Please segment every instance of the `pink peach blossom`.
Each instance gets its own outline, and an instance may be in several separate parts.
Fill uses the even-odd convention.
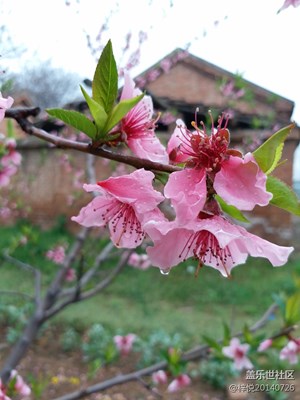
[[[186,374],[182,374],[178,376],[168,385],[167,392],[172,393],[177,391],[191,384],[191,380],[189,376]]]
[[[297,364],[298,362],[298,354],[300,354],[300,338],[298,339],[290,340],[284,348],[280,351],[280,356],[278,357],[282,360],[287,360],[291,364]]]
[[[207,135],[206,129],[202,130],[195,126],[196,130],[192,132],[187,129],[179,119],[178,125],[173,134],[167,147],[171,162],[186,162],[186,168],[195,169],[200,174],[204,174],[208,185],[230,205],[234,206],[241,210],[251,210],[257,205],[266,206],[272,198],[272,194],[266,191],[266,183],[267,177],[260,169],[256,161],[251,153],[246,154],[243,158],[239,151],[229,148],[230,135],[227,127],[227,120],[224,127],[222,127],[224,116],[219,118],[218,127],[215,129],[212,122],[212,128],[210,136]],[[178,172],[173,172],[170,176],[178,174]]]
[[[171,199],[171,203],[176,213],[176,217],[179,222],[191,221],[198,217],[199,211],[203,209],[203,207],[206,202],[207,193],[206,182],[206,175],[204,170],[188,169],[184,169],[184,170],[176,172],[170,174],[168,181],[164,189],[164,194],[166,198]]]
[[[6,395],[4,391],[0,388],[0,400],[11,400],[11,398]]]
[[[12,370],[11,375],[11,379],[14,379],[15,377],[15,384],[14,388],[17,392],[18,393],[23,396],[28,396],[31,394],[31,390],[30,388],[25,382],[22,377],[18,374],[16,370]]]
[[[135,252],[131,254],[128,261],[128,265],[132,266],[132,267],[143,270],[147,269],[151,266],[151,262],[147,254],[139,254]]]
[[[115,335],[113,339],[116,346],[122,355],[127,355],[132,349],[133,344],[137,337],[135,334],[129,333],[131,334],[125,335],[127,336]]]
[[[154,247],[148,247],[146,250],[153,265],[158,267],[163,271],[169,271],[172,267],[189,258],[193,257],[199,261],[199,267],[206,265],[216,269],[225,277],[230,276],[231,269],[238,265],[246,262],[248,255],[255,257],[263,257],[269,259],[273,266],[279,266],[284,265],[287,261],[289,254],[293,251],[293,247],[285,247],[276,245],[248,232],[242,227],[235,225],[220,215],[216,215],[208,218],[199,219],[184,224],[184,226],[178,225],[176,221],[164,222],[150,221],[143,226],[145,230],[154,243]]]
[[[237,338],[232,338],[230,342],[230,345],[228,346],[223,347],[222,352],[224,355],[234,360],[234,365],[237,370],[241,370],[245,368],[248,369],[253,367],[252,363],[246,355],[251,345],[247,344],[241,344],[239,339]]]
[[[139,157],[158,162],[168,164],[168,155],[164,147],[156,136],[154,131],[155,127],[155,120],[153,120],[153,106],[151,96],[144,96],[144,98],[132,109],[127,114],[121,121],[121,131],[125,136],[125,140],[131,151]],[[135,88],[135,84],[128,74],[125,74],[125,82],[121,96],[121,100],[129,99],[139,95],[142,93],[140,89]]]
[[[154,175],[152,172],[139,169],[130,174],[117,177],[112,177],[97,184],[84,184],[84,189],[89,192],[97,192],[101,195],[95,197],[86,207],[82,208],[78,216],[71,219],[82,225],[89,227],[94,226],[102,227],[108,224],[112,241],[117,247],[134,248],[141,244],[145,235],[142,224],[150,218],[153,219],[155,214],[160,212],[157,206],[164,198],[161,193],[153,189],[152,182]]]
[[[158,385],[162,384],[166,384],[168,380],[168,378],[166,372],[163,370],[158,370],[152,374],[152,380],[153,384]]]
[[[65,276],[65,280],[68,282],[70,282],[74,281],[76,277],[76,273],[74,269],[75,268],[68,268]]]
[[[0,166],[0,188],[3,187],[7,186],[10,182],[10,177],[17,173],[17,167],[14,165],[1,166],[1,163]]]
[[[281,8],[279,9],[277,13],[281,12],[282,11],[290,6],[293,6],[295,8],[299,6],[300,4],[300,0],[285,0]]]
[[[9,109],[12,105],[14,101],[14,99],[13,98],[9,96],[7,99],[3,98],[1,92],[0,93],[0,123],[4,118],[5,114],[5,110]]]
[[[262,341],[259,346],[257,350],[258,352],[262,352],[266,350],[270,347],[271,347],[273,342],[272,339],[267,339],[263,341]]]
[[[54,248],[47,251],[46,256],[47,258],[51,260],[57,264],[61,264],[64,262],[65,256],[65,249],[63,246],[59,245]]]

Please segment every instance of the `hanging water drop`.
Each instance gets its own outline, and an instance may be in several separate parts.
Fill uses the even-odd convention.
[[[163,275],[168,275],[170,271],[170,267],[169,269],[160,269],[160,273]]]

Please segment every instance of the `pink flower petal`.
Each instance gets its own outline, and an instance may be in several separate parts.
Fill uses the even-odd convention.
[[[154,247],[148,247],[147,252],[153,265],[165,270],[170,270],[170,268],[191,257],[196,257],[199,261],[200,265],[208,265],[218,270],[223,276],[228,277],[232,268],[246,261],[248,254],[257,258],[257,256],[267,258],[275,266],[284,265],[293,249],[292,247],[288,247],[278,246],[274,244],[249,233],[243,228],[233,224],[221,216],[215,216],[207,219],[200,219],[187,223],[184,228],[178,226],[176,221],[145,224],[144,228],[154,243]]]
[[[167,151],[170,157],[171,161],[178,163],[186,162],[188,160],[189,156],[185,151],[185,149],[183,145],[184,140],[184,136],[182,127],[186,127],[183,121],[179,119],[176,122],[176,127],[168,142],[167,147]]]
[[[161,143],[159,139],[154,135],[152,136],[148,136],[140,138],[128,138],[127,142],[128,146],[134,154],[135,154],[140,158],[164,164],[169,164],[169,158],[165,148]]]
[[[185,374],[181,374],[172,381],[169,385],[166,391],[170,393],[175,392],[191,384],[191,380],[189,376]]]
[[[182,171],[174,172],[170,174],[169,179],[164,190],[165,197],[171,199],[172,206],[174,207],[176,214],[176,218],[180,224],[192,220],[194,220],[202,209],[206,201],[207,192],[206,185],[206,174],[204,170],[192,169],[185,169]]]
[[[98,183],[100,187],[120,201],[134,206],[135,210],[140,213],[152,210],[157,204],[164,200],[163,194],[153,189],[152,182],[154,178],[154,174],[151,172],[143,169],[139,169],[128,175],[117,177],[113,177]]]
[[[153,115],[153,104],[151,96],[144,96],[140,102],[128,112],[121,122],[121,129],[126,137],[126,142],[131,151],[139,157],[153,161],[168,164],[169,160],[167,152],[165,148],[160,141],[155,135],[154,129],[155,127],[155,121],[152,119]],[[138,96],[142,93],[140,89],[135,88],[135,84],[128,74],[125,74],[125,81],[121,96],[121,100],[128,99]]]
[[[214,187],[216,191],[229,205],[233,205],[242,210],[251,210],[256,206],[254,205],[266,206],[272,198],[272,194],[266,191],[266,183],[267,177],[259,168],[252,154],[248,152],[243,159],[239,157],[230,156],[229,160],[223,162],[220,171],[216,174],[214,182]]]

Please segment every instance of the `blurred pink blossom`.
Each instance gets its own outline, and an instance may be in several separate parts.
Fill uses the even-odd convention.
[[[273,343],[272,339],[267,339],[263,341],[262,341],[259,346],[257,350],[258,352],[262,352],[266,350],[271,346],[272,346],[272,342]]]
[[[56,247],[47,251],[46,256],[47,258],[51,260],[57,264],[61,264],[64,262],[65,256],[65,248],[62,246],[60,245]]]
[[[74,281],[76,277],[76,273],[74,269],[75,268],[68,268],[65,276],[65,280],[69,282],[70,282]]]
[[[181,374],[172,381],[169,385],[166,391],[170,393],[175,392],[191,384],[191,380],[189,376],[185,374]]]
[[[158,370],[152,374],[152,380],[153,384],[158,385],[162,384],[166,384],[168,380],[168,378],[166,372],[163,370]]]
[[[139,269],[144,270],[150,267],[152,264],[147,254],[139,254],[135,252],[133,252],[130,256],[128,261],[128,265]]]
[[[137,337],[135,334],[130,333],[125,336],[117,335],[113,338],[115,344],[117,348],[122,355],[127,355],[132,349],[133,344]]]
[[[286,346],[282,349],[279,356],[280,360],[287,360],[291,364],[297,364],[298,362],[298,354],[300,354],[300,338],[298,339],[294,339],[289,341]]]
[[[280,9],[279,9],[277,13],[279,13],[290,6],[297,7],[300,5],[300,0],[285,0],[283,4]]]
[[[6,98],[8,99],[3,98],[1,92],[0,93],[0,123],[4,118],[5,114],[5,110],[9,109],[12,105],[14,101],[15,100],[11,97]]]
[[[249,359],[246,355],[249,350],[250,346],[249,344],[241,344],[239,339],[237,338],[232,338],[230,342],[230,345],[228,346],[223,347],[222,352],[224,355],[232,359],[233,359],[235,368],[238,370],[242,370],[244,368],[249,369],[254,367]]]

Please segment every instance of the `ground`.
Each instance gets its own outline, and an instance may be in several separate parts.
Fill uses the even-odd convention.
[[[22,376],[27,377],[31,374],[34,384],[34,393],[41,392],[40,397],[36,396],[32,396],[30,400],[53,400],[68,393],[73,392],[93,384],[98,383],[122,373],[126,373],[134,370],[136,359],[131,355],[124,357],[107,367],[99,369],[94,377],[89,377],[89,369],[87,364],[82,359],[82,355],[78,352],[67,353],[61,351],[60,345],[53,332],[46,332],[31,348],[19,366],[18,370]],[[171,394],[166,394],[166,387],[159,387],[159,395],[146,388],[141,382],[131,382],[121,385],[113,387],[102,393],[96,393],[90,396],[83,398],[91,400],[155,400],[159,399],[166,400],[221,400],[225,399],[234,400],[258,400],[266,398],[261,393],[249,394],[229,394],[224,390],[218,390],[213,388],[203,381],[198,378],[193,380],[192,385],[178,392]],[[297,388],[295,393],[288,397],[289,400],[300,400],[300,375],[294,382]],[[0,347],[0,356],[3,361],[9,349]],[[1,339],[0,343],[3,344]]]

